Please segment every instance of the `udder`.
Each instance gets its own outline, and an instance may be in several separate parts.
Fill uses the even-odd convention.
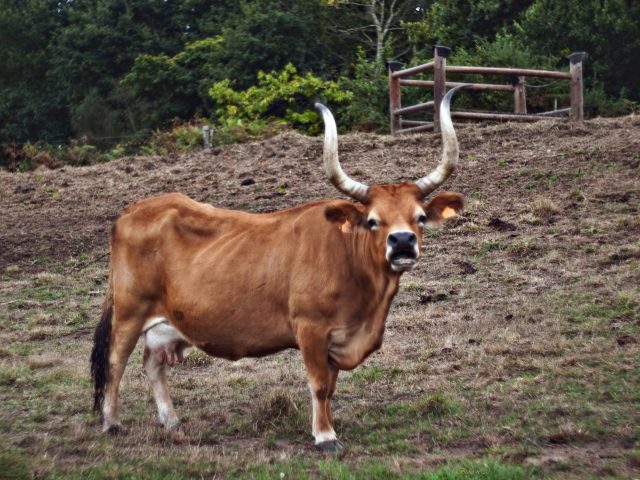
[[[155,356],[157,363],[172,366],[176,361],[180,362],[183,361],[183,351],[192,345],[180,334],[181,333],[166,321],[162,321],[155,324],[146,330],[145,336],[145,346],[149,351],[150,354]]]

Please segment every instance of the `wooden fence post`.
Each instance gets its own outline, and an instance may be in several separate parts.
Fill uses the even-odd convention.
[[[211,130],[210,126],[206,125],[202,127],[204,149],[209,150],[212,148],[212,139]]]
[[[583,86],[582,63],[586,56],[586,52],[575,52],[567,57],[570,62],[570,73],[571,77],[570,84],[571,112],[571,120],[578,122],[583,122]]]
[[[440,131],[440,123],[439,116],[440,104],[445,93],[446,75],[446,59],[449,55],[451,51],[449,47],[437,45],[434,48],[434,116],[433,120],[434,126],[434,132],[439,133]]]
[[[400,79],[399,77],[394,78],[392,74],[401,69],[402,65],[399,61],[387,61],[389,80],[389,96],[390,102],[389,106],[390,114],[390,131],[392,135],[401,128],[401,117],[394,112],[401,107],[401,102]]]
[[[526,85],[524,76],[517,76],[514,80],[514,102],[515,106],[514,111],[518,114],[527,114],[526,97]]]

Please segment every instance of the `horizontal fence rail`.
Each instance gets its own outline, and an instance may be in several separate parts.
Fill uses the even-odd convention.
[[[505,75],[528,76],[564,79],[571,79],[571,74],[567,72],[563,72],[527,69],[507,68],[484,67],[462,66],[451,66],[446,68],[446,71],[450,73],[471,74],[500,75]]]
[[[462,85],[467,85],[467,89],[475,90],[498,91],[514,91],[515,89],[514,85],[499,84],[481,84],[475,83],[453,82],[445,82],[446,88],[451,88]],[[400,80],[400,86],[430,87],[434,86],[435,82],[427,80]]]
[[[513,92],[514,100],[514,113],[496,112],[452,111],[452,118],[464,119],[508,121],[534,121],[568,116],[573,121],[583,121],[583,98],[582,63],[586,56],[586,52],[575,52],[568,57],[570,64],[569,72],[515,68],[505,68],[474,66],[446,66],[446,59],[451,51],[447,46],[435,46],[434,51],[434,61],[418,66],[402,69],[402,63],[394,61],[388,62],[389,73],[390,125],[392,133],[404,133],[431,130],[439,131],[439,108],[446,89],[467,84],[467,89],[482,91],[498,91]],[[528,114],[526,100],[526,77],[552,78],[558,80],[569,80],[571,107],[535,114]],[[452,82],[446,81],[446,73],[470,75],[495,75],[510,76],[511,84],[499,84]],[[412,87],[433,88],[433,101],[406,106],[401,106],[401,89],[403,87]],[[433,109],[433,122],[406,119],[402,116]],[[433,71],[433,80],[408,79],[415,74]]]
[[[417,104],[412,106],[401,108],[396,109],[395,114],[400,115],[412,113],[433,108],[434,104],[433,100],[425,103]]]
[[[433,69],[434,67],[434,61],[429,63],[418,66],[394,72],[391,74],[395,78],[400,78],[412,75]]]

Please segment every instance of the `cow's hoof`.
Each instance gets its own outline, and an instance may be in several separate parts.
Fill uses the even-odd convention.
[[[182,424],[179,419],[174,419],[176,420],[168,421],[163,424],[164,429],[168,431],[181,431],[182,429]]]
[[[104,424],[103,427],[102,432],[105,434],[111,435],[113,436],[122,435],[126,432],[123,426],[120,422],[111,422],[113,423]]]
[[[315,448],[320,451],[327,452],[338,452],[344,448],[342,444],[339,440],[332,440],[328,441],[321,442],[315,445]]]

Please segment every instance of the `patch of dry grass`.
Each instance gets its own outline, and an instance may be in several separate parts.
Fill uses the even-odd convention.
[[[138,346],[129,363],[121,391],[124,436],[105,437],[90,412],[91,394],[87,363],[106,278],[106,258],[96,260],[106,249],[107,228],[104,219],[113,217],[125,203],[162,190],[167,186],[220,206],[268,211],[335,194],[322,177],[319,140],[288,133],[270,141],[231,146],[187,158],[143,158],[76,170],[41,173],[53,187],[69,181],[68,194],[52,208],[37,188],[27,202],[13,194],[16,185],[38,184],[35,176],[0,173],[0,186],[7,194],[0,198],[9,228],[1,233],[17,248],[0,252],[0,332],[4,340],[0,354],[0,440],[7,455],[0,455],[0,468],[40,478],[271,478],[285,472],[285,478],[393,478],[436,469],[449,459],[517,464],[529,476],[584,478],[640,476],[639,443],[640,315],[637,172],[618,151],[636,146],[640,124],[623,120],[604,120],[576,127],[565,124],[463,126],[459,133],[463,152],[460,171],[446,188],[467,195],[465,214],[426,234],[423,258],[415,270],[405,275],[389,316],[383,347],[356,370],[340,373],[334,405],[335,428],[348,450],[333,461],[311,449],[310,398],[300,352],[288,351],[266,358],[227,362],[193,351],[169,373],[169,384],[184,429],[176,433],[160,429]],[[425,162],[436,165],[440,140],[429,135],[392,138],[357,134],[342,139],[344,167],[369,183],[424,176]],[[239,174],[248,171],[265,192],[287,177],[287,195],[256,199],[257,190],[239,186]],[[514,224],[515,230],[497,231],[487,225],[495,217]],[[390,156],[403,159],[396,172],[387,166]],[[131,173],[138,173],[136,190],[126,184]],[[267,150],[282,151],[283,155],[265,157]]]
[[[553,216],[561,213],[561,210],[551,199],[543,197],[539,197],[534,200],[529,207],[532,214],[539,219],[546,220]]]
[[[33,370],[38,369],[46,369],[62,364],[62,358],[58,354],[52,353],[44,353],[44,354],[28,356],[26,360],[27,365]]]

